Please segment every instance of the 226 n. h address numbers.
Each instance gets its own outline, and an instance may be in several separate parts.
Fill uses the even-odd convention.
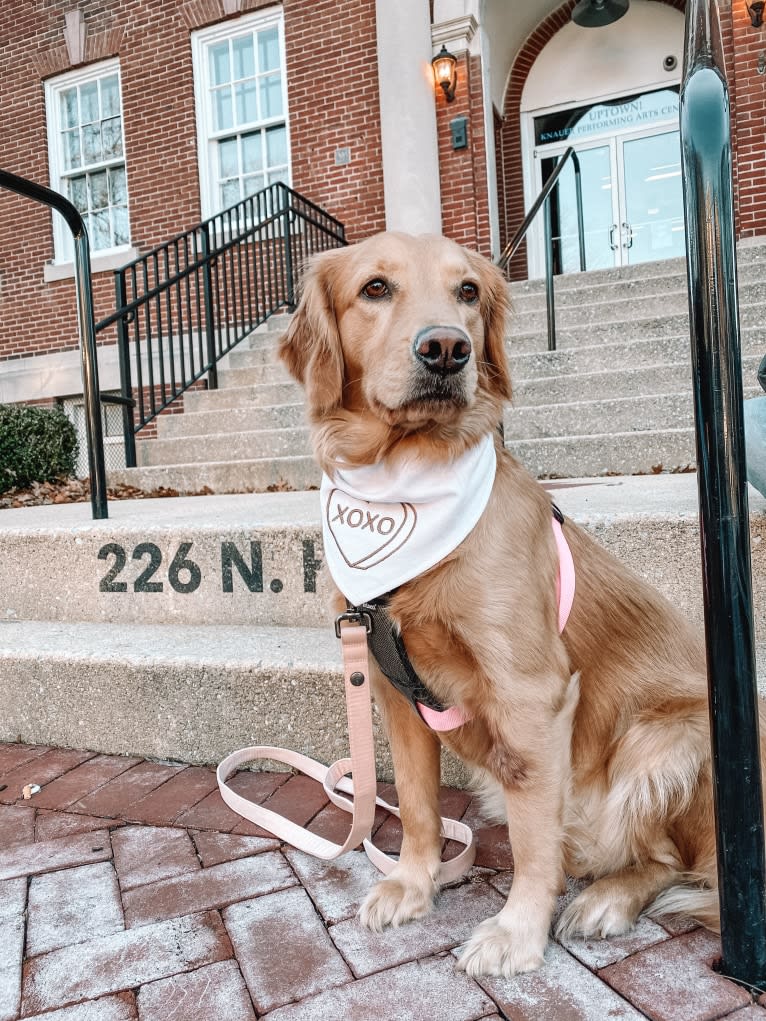
[[[100,548],[97,555],[99,560],[107,562],[109,566],[99,583],[99,591],[106,593],[125,593],[129,591],[129,583],[121,577],[126,570],[129,560],[138,562],[142,567],[130,586],[135,593],[159,593],[165,591],[166,582],[178,594],[193,594],[203,582],[202,568],[190,555],[194,542],[181,542],[163,572],[163,552],[154,542],[139,542],[130,552],[119,543],[110,542]],[[232,593],[239,587],[256,594],[264,591],[262,542],[252,539],[245,553],[233,542],[220,542],[220,568],[221,590],[225,593]],[[316,556],[313,540],[302,540],[303,588],[306,593],[316,593],[316,578],[322,562]],[[274,578],[268,582],[268,589],[275,594],[281,592],[284,586],[282,579]]]

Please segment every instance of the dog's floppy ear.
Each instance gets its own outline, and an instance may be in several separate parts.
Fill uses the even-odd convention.
[[[484,325],[484,355],[478,366],[480,372],[484,374],[487,387],[490,391],[504,400],[511,400],[512,388],[505,346],[505,329],[507,316],[510,311],[510,301],[507,282],[501,272],[485,258],[472,253],[475,268],[480,278],[480,299]]]
[[[278,353],[293,377],[303,384],[306,390],[310,413],[315,417],[321,417],[340,405],[342,397],[344,374],[343,360],[332,296],[332,281],[337,261],[344,250],[333,250],[323,253],[311,260],[303,280],[301,298],[287,331],[280,340]]]

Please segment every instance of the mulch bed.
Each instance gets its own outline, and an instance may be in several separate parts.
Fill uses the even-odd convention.
[[[61,479],[53,481],[33,483],[29,486],[10,489],[0,495],[0,509],[15,508],[53,504],[86,502],[90,500],[90,485],[88,479]],[[130,500],[169,497],[177,497],[181,495],[176,489],[161,487],[148,492],[126,484],[107,488],[108,500]],[[213,491],[205,487],[199,493],[182,495],[211,495]]]

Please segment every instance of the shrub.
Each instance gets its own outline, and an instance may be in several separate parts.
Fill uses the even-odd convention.
[[[61,410],[19,405],[0,405],[0,492],[16,487],[28,486],[32,482],[50,481],[58,477],[74,475],[78,451],[78,441],[74,426]]]

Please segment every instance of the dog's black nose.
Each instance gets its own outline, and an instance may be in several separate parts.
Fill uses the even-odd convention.
[[[459,372],[469,362],[472,346],[469,337],[460,329],[453,327],[437,327],[424,328],[417,334],[414,344],[414,354],[429,370],[443,375]]]

